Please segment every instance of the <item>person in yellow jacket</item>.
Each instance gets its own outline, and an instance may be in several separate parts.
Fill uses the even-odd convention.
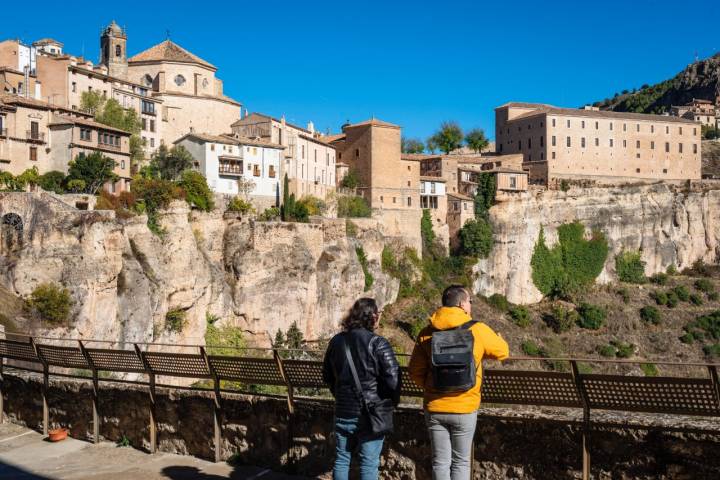
[[[466,480],[470,478],[470,465],[472,442],[477,422],[477,411],[480,405],[482,373],[481,362],[485,357],[501,360],[508,358],[509,350],[507,342],[484,323],[476,322],[469,327],[474,339],[473,348],[477,379],[475,385],[468,390],[456,392],[441,392],[433,388],[431,357],[431,339],[434,331],[458,328],[471,320],[471,296],[464,287],[455,285],[447,288],[443,293],[442,306],[430,317],[430,324],[419,333],[408,367],[409,373],[413,381],[424,390],[424,406],[426,423],[431,439],[433,480]]]

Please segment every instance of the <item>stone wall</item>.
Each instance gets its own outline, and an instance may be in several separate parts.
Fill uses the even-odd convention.
[[[602,231],[608,240],[610,252],[598,282],[606,283],[615,278],[615,256],[623,250],[641,250],[647,276],[664,270],[673,263],[680,271],[697,260],[716,262],[720,253],[720,223],[717,216],[720,211],[720,189],[715,185],[697,183],[688,188],[662,184],[605,188],[572,188],[566,192],[559,191],[533,190],[519,194],[506,194],[498,197],[498,203],[490,209],[490,216],[494,229],[494,246],[488,258],[480,261],[475,267],[476,277],[473,290],[483,295],[504,294],[512,303],[532,303],[541,300],[542,296],[533,283],[530,262],[542,226],[549,247],[556,243],[558,226],[578,220],[586,227],[587,235],[596,228]]]
[[[720,477],[720,431],[716,420],[669,417],[595,413],[593,417],[593,431],[590,444],[594,477],[618,479],[716,479]],[[234,456],[240,463],[298,472],[312,477],[330,472],[334,455],[332,405],[327,401],[297,399],[295,415],[289,423],[285,398],[224,394],[223,409],[222,459]],[[482,408],[475,438],[475,479],[491,480],[511,478],[519,480],[580,479],[581,459],[581,441],[579,411]],[[160,451],[213,458],[213,400],[210,392],[160,388],[157,395],[158,447]],[[421,411],[417,407],[404,406],[396,414],[396,432],[386,440],[381,463],[381,478],[396,480],[407,479],[430,480],[430,447]],[[134,448],[149,448],[148,423],[148,395],[145,387],[101,381],[99,407],[101,419],[100,435],[105,440],[116,441],[126,436]],[[74,438],[91,440],[91,386],[89,381],[51,379],[49,391],[50,427],[66,426]],[[41,378],[34,374],[14,372],[5,376],[3,384],[6,414],[11,421],[38,429],[42,427]]]

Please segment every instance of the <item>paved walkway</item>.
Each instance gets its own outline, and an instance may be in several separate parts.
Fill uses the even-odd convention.
[[[51,443],[44,440],[41,434],[17,425],[5,423],[0,425],[0,480],[70,480],[109,480],[132,479],[163,480],[221,480],[225,479],[248,480],[296,480],[304,478],[275,473],[263,468],[247,467],[234,467],[224,463],[217,464],[192,457],[161,453],[152,455],[127,447],[121,448],[112,443],[104,442],[97,445],[69,438],[61,442]]]

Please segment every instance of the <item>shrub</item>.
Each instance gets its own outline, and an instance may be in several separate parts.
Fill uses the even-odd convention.
[[[65,181],[65,174],[60,171],[49,171],[44,174],[40,176],[39,184],[42,189],[46,191],[51,191],[60,194],[65,193],[65,189],[64,185]]]
[[[691,268],[689,273],[696,275],[702,276],[706,277],[711,275],[712,272],[708,265],[706,265],[702,259],[697,259],[693,264]]]
[[[397,273],[398,264],[397,263],[397,259],[393,250],[389,245],[385,245],[382,252],[381,257],[381,267],[382,271],[391,275],[392,276]]]
[[[606,316],[606,312],[602,307],[587,303],[582,303],[578,309],[579,318],[578,323],[582,328],[596,330],[602,327],[604,324]]]
[[[604,345],[598,346],[598,352],[601,356],[606,357],[615,357],[616,355],[617,350],[616,349],[613,345],[607,344],[608,345]]]
[[[515,324],[522,328],[525,328],[531,325],[532,321],[529,310],[524,306],[514,306],[509,309],[509,314]]]
[[[565,192],[569,191],[570,187],[570,185],[568,181],[563,179],[560,183],[560,190],[564,192]]]
[[[492,250],[493,244],[493,232],[491,223],[482,217],[477,219],[471,219],[466,222],[460,230],[459,234],[460,238],[460,244],[461,252],[465,255],[480,258],[486,258]]]
[[[186,170],[182,172],[180,180],[178,184],[185,192],[186,201],[190,204],[203,211],[211,211],[214,207],[214,202],[213,195],[207,183],[205,176],[198,172],[193,170]]]
[[[167,312],[165,318],[165,329],[169,331],[176,332],[181,332],[185,326],[186,322],[186,311],[182,309],[172,309]]]
[[[427,250],[431,247],[435,240],[435,234],[433,230],[433,225],[431,216],[429,208],[422,211],[421,224],[420,223],[421,231],[421,235],[423,247],[424,250]]]
[[[716,310],[708,314],[699,316],[695,320],[688,323],[684,328],[685,332],[691,336],[686,339],[691,340],[685,343],[690,343],[695,340],[703,340],[707,339],[720,340],[720,310]]]
[[[628,304],[630,301],[630,293],[627,287],[622,287],[617,290],[616,289],[616,294],[622,298],[623,303]]]
[[[645,266],[645,262],[641,260],[641,256],[640,252],[624,251],[616,256],[616,270],[618,278],[623,282],[640,284],[645,283],[647,279],[644,272]]]
[[[567,309],[560,305],[555,305],[550,313],[545,314],[543,319],[552,329],[556,333],[562,333],[571,330],[578,321],[579,317],[577,310]]]
[[[644,363],[640,365],[640,367],[643,372],[645,376],[652,377],[658,376],[659,372],[655,364],[651,363]]]
[[[679,299],[677,295],[674,291],[671,290],[667,292],[667,304],[666,304],[668,308],[675,308],[679,302]]]
[[[486,302],[497,310],[503,312],[508,312],[510,305],[505,296],[498,294],[494,294],[487,298]]]
[[[163,232],[157,221],[157,212],[162,209],[167,208],[172,200],[185,198],[185,192],[179,187],[171,181],[152,178],[144,178],[140,176],[135,176],[132,185],[132,189],[137,199],[141,199],[148,217],[148,226],[150,230],[157,234],[162,234]]]
[[[690,302],[695,305],[698,306],[702,305],[704,303],[702,297],[696,293],[692,293],[689,297]]]
[[[658,285],[666,285],[668,281],[669,276],[665,273],[656,273],[649,278],[650,281]]]
[[[678,271],[676,265],[674,264],[672,264],[668,266],[666,270],[667,275],[672,276],[673,276],[677,275]]]
[[[640,309],[640,317],[643,322],[655,325],[660,324],[661,320],[661,315],[659,311],[656,307],[652,306],[645,306]]]
[[[707,296],[708,300],[713,301],[718,301],[719,298],[720,300],[720,293],[716,292],[710,292],[712,293],[708,293]]]
[[[365,282],[364,291],[368,291],[372,286],[374,282],[374,278],[370,271],[369,271],[367,258],[363,248],[360,246],[356,247],[356,252],[357,256],[362,268],[364,275]]]
[[[720,343],[716,343],[711,345],[707,345],[703,347],[703,351],[707,356],[712,357],[720,357]]]
[[[68,319],[73,303],[69,290],[63,287],[50,283],[43,283],[33,290],[27,303],[29,307],[35,310],[42,320],[52,325],[58,325],[64,322]]]
[[[356,237],[358,232],[358,228],[356,224],[350,220],[346,220],[346,236],[350,238],[354,238]]]
[[[614,340],[610,342],[617,350],[615,355],[619,358],[630,358],[634,353],[636,347],[632,344],[626,343],[619,341]]]
[[[677,285],[673,290],[673,291],[679,300],[687,302],[690,298],[690,293],[686,286],[682,285]]]
[[[522,342],[521,347],[522,351],[528,356],[539,356],[541,352],[541,348],[532,340],[529,340]]]
[[[280,209],[276,207],[269,207],[257,216],[257,221],[274,221],[280,219]]]
[[[135,211],[136,198],[133,192],[123,191],[116,195],[111,194],[103,189],[98,197],[95,207],[96,210],[113,210],[118,218],[129,218],[135,215],[134,211]]]
[[[608,252],[608,246],[607,241],[602,233],[596,230],[592,232],[592,236],[589,241],[584,238],[585,229],[580,222],[561,225],[558,229],[558,244],[551,249],[546,246],[542,228],[531,259],[532,278],[535,285],[544,295],[566,297],[593,283],[604,267]]]
[[[666,293],[662,291],[656,290],[650,293],[650,297],[655,301],[657,305],[665,306],[668,302],[668,298],[667,293]]]
[[[347,174],[345,175],[341,181],[341,187],[350,189],[354,189],[358,187],[360,183],[359,178],[357,174],[354,170],[349,170]]]
[[[370,217],[372,212],[372,211],[366,200],[362,197],[356,196],[348,196],[340,195],[337,199],[337,216],[341,218],[355,218]]]
[[[694,285],[696,289],[704,293],[709,294],[715,291],[715,287],[711,280],[704,278],[700,278],[695,281]]]
[[[86,190],[86,182],[81,179],[69,179],[67,182],[67,190],[72,193],[80,193]]]
[[[687,344],[691,344],[693,343],[695,339],[693,334],[691,333],[686,332],[680,337],[679,338],[681,342]]]
[[[245,344],[242,329],[238,327],[228,326],[218,327],[213,323],[208,322],[205,335],[205,343],[207,347],[207,353],[211,355],[221,355],[238,356],[242,355]]]
[[[247,214],[256,211],[251,203],[236,195],[228,204],[227,209],[228,212],[234,212],[242,214]]]
[[[315,216],[322,215],[325,211],[327,207],[324,201],[314,196],[310,195],[306,195],[300,199],[298,203],[304,205],[308,212],[308,215]]]
[[[68,181],[77,180],[83,180],[83,186],[81,192],[95,195],[105,183],[116,180],[117,176],[113,171],[116,166],[116,162],[111,158],[106,156],[101,152],[95,152],[88,154],[81,152],[73,160],[68,163],[68,173],[67,177]],[[76,183],[72,185],[77,188],[80,184]],[[67,186],[70,188],[70,182]]]

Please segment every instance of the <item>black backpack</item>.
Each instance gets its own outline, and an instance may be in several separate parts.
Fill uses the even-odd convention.
[[[474,335],[469,329],[477,321],[471,320],[458,327],[447,330],[435,331],[431,337],[431,357],[433,386],[436,390],[444,392],[452,392],[467,391],[476,385],[476,366],[474,358]]]

